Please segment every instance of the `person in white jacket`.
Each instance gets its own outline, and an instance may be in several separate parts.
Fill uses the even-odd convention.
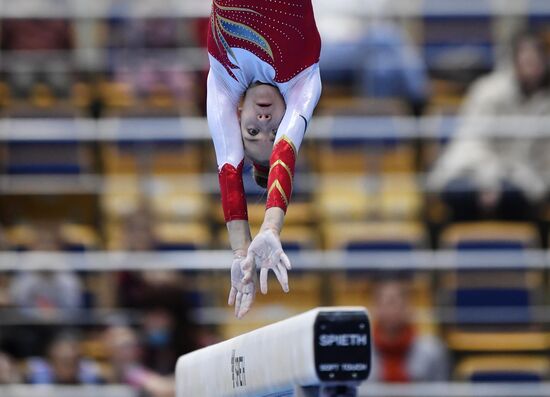
[[[473,220],[487,217],[512,220],[532,220],[534,211],[546,194],[550,167],[550,125],[547,118],[550,114],[550,74],[543,43],[537,35],[530,32],[523,32],[516,37],[512,50],[512,65],[479,79],[470,90],[461,111],[462,118],[459,127],[428,177],[428,188],[442,193],[442,198],[450,208],[453,220]]]

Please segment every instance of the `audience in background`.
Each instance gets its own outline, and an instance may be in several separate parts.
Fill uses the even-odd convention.
[[[393,279],[379,281],[376,285],[373,312],[374,325],[373,330],[373,353],[370,380],[384,382],[443,381],[449,379],[449,363],[446,351],[442,342],[434,336],[420,334],[413,322],[410,303],[411,299],[410,286],[406,281]]]
[[[76,315],[70,311],[82,307],[83,287],[82,282],[76,273],[69,271],[19,271],[8,277],[9,283],[4,294],[0,293],[0,300],[4,300],[7,306],[13,308],[15,313],[23,320],[23,324],[9,327],[6,331],[17,356],[23,357],[41,354],[45,347],[44,345],[53,335],[56,331],[56,325],[48,322],[63,312],[63,318],[68,319]],[[61,245],[58,234],[50,224],[37,224],[31,225],[23,225],[12,229],[8,243],[11,248],[26,251],[48,251],[53,252],[61,250]],[[36,256],[34,264],[41,266],[50,266],[53,259],[47,256]],[[41,327],[29,327],[24,324],[28,320],[41,322]]]
[[[12,357],[8,354],[4,352],[0,351],[0,384],[6,384],[21,383],[22,377],[18,370],[17,366]]]
[[[116,3],[111,10],[111,17],[108,23],[109,70],[115,81],[127,84],[138,95],[145,96],[165,90],[169,92],[178,99],[192,101],[194,97],[194,75],[187,71],[185,59],[177,49],[181,42],[182,30],[185,26],[180,20],[173,18],[153,18],[139,19],[131,18],[130,10],[121,5]]]
[[[141,309],[144,313],[144,363],[152,369],[162,374],[168,374],[173,372],[177,358],[181,355],[197,348],[198,339],[195,328],[190,318],[190,308],[189,295],[186,288],[186,278],[181,274],[169,271],[151,271],[147,272],[122,272],[118,274],[118,303],[121,307]],[[124,230],[126,238],[124,244],[126,250],[133,251],[145,251],[154,249],[154,240],[151,233],[154,221],[148,208],[143,202],[134,214],[126,219]]]
[[[1,226],[0,229],[0,250],[5,250],[7,247],[7,241],[4,229]],[[5,156],[5,155],[2,149],[0,149],[0,156]],[[1,161],[0,163],[1,165]]]
[[[111,372],[108,376],[108,382],[113,383],[121,383],[130,385],[140,390],[148,397],[173,397],[175,393],[175,385],[173,377],[162,376],[146,367],[142,361],[142,349],[138,337],[134,331],[130,328],[122,326],[114,326],[105,331],[104,340],[109,356],[109,363],[111,366]]]
[[[494,219],[530,219],[550,187],[550,134],[535,123],[513,121],[513,116],[528,116],[537,121],[550,114],[550,70],[547,63],[547,53],[540,38],[530,33],[518,35],[513,48],[510,66],[480,79],[470,90],[462,108],[463,121],[429,176],[429,187],[439,192],[452,211],[453,220]],[[121,383],[133,386],[145,397],[174,396],[173,372],[177,358],[182,354],[217,341],[203,326],[198,333],[191,317],[191,304],[185,285],[187,279],[179,272],[119,272],[116,307],[134,309],[140,312],[141,327],[111,326],[101,336],[108,358],[102,367],[82,355],[79,335],[57,332],[57,326],[0,325],[0,383],[73,384]],[[421,115],[430,92],[425,64],[403,25],[384,16],[384,9],[391,0],[349,0],[344,2],[324,1],[340,11],[347,7],[346,13],[325,13],[318,21],[323,37],[322,70],[327,88],[332,81],[349,83],[360,95],[378,98],[397,98],[407,100],[412,114]],[[196,24],[174,18],[132,18],[127,1],[113,1],[112,17],[106,22],[109,77],[132,88],[140,97],[165,91],[180,99],[196,101],[195,75],[187,71],[185,58],[179,50],[186,29],[193,25],[199,32],[198,40],[206,40],[207,18]],[[450,363],[446,350],[436,337],[422,334],[413,322],[410,285],[407,281],[390,279],[377,282],[373,311],[374,354],[371,380],[386,382],[441,381],[448,379]],[[73,22],[61,19],[2,19],[0,29],[3,70],[16,96],[28,96],[38,84],[45,84],[58,95],[67,96],[72,79]],[[25,320],[48,320],[64,309],[77,309],[83,305],[83,281],[74,272],[19,272],[12,275],[0,274],[0,307],[12,308]],[[126,219],[123,248],[129,251],[147,251],[156,249],[152,229],[155,220],[144,207]],[[58,251],[62,249],[50,229],[32,229],[38,239],[23,237],[14,243],[0,230],[0,249]],[[92,113],[99,118],[101,114],[103,75],[100,70],[91,85]],[[496,138],[502,116],[513,134]],[[372,11],[368,19],[354,11],[366,5]],[[531,138],[530,133],[546,133],[547,139]],[[44,350],[53,333],[54,338]]]
[[[143,330],[144,334],[143,347],[143,361],[148,367],[161,374],[169,374],[173,372],[178,357],[197,348],[197,341],[196,330],[190,318],[190,309],[186,292],[184,288],[185,280],[182,276],[172,272],[151,271],[142,274],[128,273],[121,279],[120,290],[125,292],[121,294],[121,306],[143,310],[144,316]]]
[[[38,357],[27,360],[27,368],[26,379],[28,383],[35,384],[95,384],[102,383],[101,371],[98,365],[92,361],[81,358],[80,341],[77,335],[69,333],[62,333],[56,336],[48,348],[47,355],[47,359],[39,358]]]
[[[72,65],[72,56],[65,51],[71,51],[74,45],[72,24],[68,20],[51,18],[45,19],[11,19],[3,20],[1,24],[1,50],[8,52],[9,56],[3,56],[3,61],[8,73],[8,79],[16,96],[28,96],[36,83],[42,83],[47,85],[58,95],[63,96],[68,95],[70,89]]]
[[[363,95],[376,98],[402,98],[406,100],[412,114],[417,116],[421,115],[428,100],[429,88],[428,76],[425,64],[406,31],[399,25],[391,20],[375,20],[368,27],[360,43],[360,50],[364,55],[360,70],[360,87]]]
[[[428,100],[429,92],[429,84],[426,66],[408,32],[398,23],[387,14],[392,2],[385,0],[368,0],[360,7],[367,7],[366,25],[364,16],[355,14],[350,10],[333,14],[327,13],[319,16],[319,25],[323,39],[323,45],[320,63],[325,82],[345,82],[350,79],[354,87],[358,87],[361,95],[373,98],[405,99],[413,115],[421,115]],[[352,1],[346,6],[352,8],[359,6]],[[326,3],[324,7],[331,7]]]
[[[69,272],[23,272],[16,275],[10,287],[10,294],[12,304],[30,315],[45,315],[57,309],[76,309],[81,307],[82,299],[82,287],[80,279],[73,273]]]
[[[4,308],[7,307],[11,304],[11,300],[9,295],[9,291],[10,279],[9,275],[4,273],[4,274],[0,273],[0,308]]]
[[[468,220],[488,218],[511,220],[531,220],[548,187],[547,175],[550,171],[549,155],[550,151],[550,134],[543,122],[550,113],[550,72],[547,60],[547,52],[541,39],[535,34],[528,32],[518,35],[514,43],[512,52],[513,60],[511,67],[496,71],[475,83],[468,93],[461,112],[463,119],[458,129],[428,178],[429,187],[441,192],[443,200],[451,208],[453,220]],[[527,116],[530,120],[513,119],[517,116]],[[537,133],[544,134],[544,138],[532,136]],[[494,135],[504,131],[506,136]]]
[[[40,272],[25,271],[14,274],[9,290],[10,301],[12,305],[29,315],[38,317],[48,315],[58,309],[75,309],[82,306],[82,292],[83,288],[80,280],[74,272],[66,271],[51,272],[45,271]],[[33,225],[23,225],[19,228],[14,228],[14,234],[18,234],[13,239],[13,244],[20,249],[32,251],[46,251],[53,252],[60,251],[62,247],[58,231],[50,223],[43,224],[37,223]],[[52,259],[44,256],[37,256],[35,261],[41,261],[40,265],[49,266]]]

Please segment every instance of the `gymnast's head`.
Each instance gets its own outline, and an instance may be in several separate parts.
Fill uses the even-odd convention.
[[[278,127],[281,122],[285,112],[286,106],[283,97],[277,88],[269,84],[259,83],[254,83],[246,91],[239,109],[239,115],[241,131],[246,157],[251,160],[254,164],[262,166],[269,166],[269,161]],[[260,182],[259,178],[255,175],[256,182],[262,186],[265,184]]]

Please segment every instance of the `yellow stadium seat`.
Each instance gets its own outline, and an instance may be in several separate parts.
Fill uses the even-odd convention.
[[[449,348],[456,351],[471,352],[505,352],[544,351],[550,348],[550,334],[544,332],[530,331],[510,331],[488,332],[477,332],[457,330],[450,330],[447,334],[446,338]]]
[[[324,174],[366,174],[370,167],[368,152],[364,144],[356,144],[349,146],[335,147],[327,143],[323,143],[319,150],[319,160],[317,163],[320,172]]]
[[[3,109],[9,106],[11,103],[12,98],[11,97],[11,92],[9,86],[3,82],[0,82],[0,109]]]
[[[128,174],[137,175],[139,170],[138,159],[131,151],[126,151],[120,148],[115,144],[109,143],[101,145],[101,151],[102,161],[106,174]]]
[[[535,270],[529,271],[499,270],[498,277],[494,277],[494,272],[486,271],[469,271],[451,272],[444,274],[440,277],[440,287],[445,290],[452,290],[465,287],[472,288],[481,288],[489,286],[504,288],[523,288],[531,290],[538,290],[543,288],[544,284],[544,275],[540,272]]]
[[[529,381],[534,382],[546,380],[550,377],[550,361],[547,357],[531,355],[490,355],[486,356],[469,357],[460,361],[455,369],[454,378],[458,380],[489,382],[493,381],[508,382],[524,382]]]
[[[81,250],[96,249],[100,247],[100,239],[98,233],[92,226],[71,223],[61,225],[60,232],[59,230],[61,242],[64,248],[69,249]]]
[[[371,197],[364,184],[362,178],[351,177],[349,176],[325,176],[320,181],[314,196],[315,208],[317,212],[317,218],[322,221],[329,221],[333,220],[346,221],[360,221],[366,219],[377,210],[375,198]]]
[[[398,98],[374,98],[351,96],[341,96],[337,97],[326,97],[320,104],[320,112],[324,115],[353,116],[403,116],[408,115],[408,109],[406,103],[402,100]]]
[[[185,176],[178,177],[174,176],[169,178],[163,177],[159,177],[155,178],[156,187],[153,194],[150,198],[151,211],[155,218],[159,220],[177,220],[181,221],[202,220],[208,215],[210,207],[207,195],[204,192],[199,177]]]
[[[538,246],[539,242],[538,232],[534,226],[528,223],[516,222],[474,222],[470,223],[458,223],[450,226],[441,234],[441,246],[449,248],[460,248],[461,245],[468,244],[473,244],[490,247],[495,244],[495,248],[501,248],[503,244],[507,247],[511,244],[513,247],[522,248],[532,248]]]
[[[143,196],[141,195],[139,182],[136,175],[126,177],[105,177],[105,190],[100,199],[102,211],[109,220],[117,220],[135,213],[139,208],[143,201]]]
[[[211,244],[211,233],[207,225],[202,223],[161,222],[153,226],[153,237],[156,248],[161,250],[184,249],[207,249]]]
[[[414,175],[401,174],[403,175],[390,175],[382,178],[381,190],[379,196],[379,215],[381,219],[392,220],[413,220],[419,218],[423,204],[423,197],[415,179]]]
[[[164,175],[188,173],[195,174],[201,172],[202,156],[201,150],[198,145],[186,143],[172,143],[148,144],[118,144],[109,143],[102,146],[102,156],[106,173],[112,173],[131,174],[148,173]]]
[[[409,173],[411,174],[415,172],[416,154],[414,147],[410,144],[396,144],[395,146],[382,148],[380,163],[380,170],[382,174],[394,173],[405,174]]]
[[[9,248],[14,249],[29,249],[34,246],[38,239],[38,235],[36,229],[30,225],[26,224],[20,224],[5,228],[5,234],[6,242]]]
[[[33,86],[30,96],[29,100],[32,105],[37,108],[50,108],[54,106],[56,102],[56,99],[50,87],[43,83],[38,83]]]
[[[151,90],[151,92],[147,99],[148,105],[153,107],[162,109],[171,110],[177,107],[177,103],[176,99],[170,90],[166,85],[162,84],[156,84]]]
[[[411,249],[423,246],[425,242],[425,231],[423,227],[420,223],[410,222],[357,222],[353,223],[349,222],[333,222],[323,224],[323,232],[326,249],[345,249],[354,247],[365,246],[366,249]]]
[[[102,100],[110,111],[116,110],[127,109],[135,105],[136,101],[130,85],[122,82],[102,82],[99,89],[100,89]]]
[[[316,228],[308,226],[293,225],[289,225],[285,225],[281,234],[281,241],[286,251],[296,249],[307,249],[312,250],[320,248],[320,239],[321,237]]]
[[[190,173],[195,174],[201,172],[202,156],[201,148],[197,145],[189,143],[182,144],[178,143],[169,143],[156,145],[151,155],[152,171],[155,174],[173,174]]]
[[[107,219],[105,222],[103,230],[104,230],[104,235],[106,247],[109,250],[122,250],[126,248],[125,246],[126,244],[125,232],[123,224],[120,220]]]
[[[92,100],[92,91],[93,89],[90,85],[83,82],[77,82],[73,84],[71,89],[72,93],[71,94],[71,101],[73,105],[77,108],[83,109],[87,108],[90,104]]]

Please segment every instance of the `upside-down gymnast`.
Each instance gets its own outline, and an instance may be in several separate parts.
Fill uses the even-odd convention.
[[[283,251],[279,237],[291,195],[296,157],[309,122],[321,92],[321,83],[318,65],[321,43],[314,16],[311,0],[214,0],[212,7],[208,37],[208,48],[210,64],[207,86],[207,117],[215,148],[224,215],[234,256],[231,268],[231,287],[228,303],[235,306],[235,315],[240,318],[249,311],[255,297],[257,277],[256,269],[260,269],[260,290],[267,294],[267,274],[272,269],[284,291],[289,291],[287,271],[291,266],[288,258]],[[243,164],[246,156],[253,163],[254,180],[267,190],[266,210],[263,223],[257,236],[252,241],[247,216],[247,206],[242,177]]]

